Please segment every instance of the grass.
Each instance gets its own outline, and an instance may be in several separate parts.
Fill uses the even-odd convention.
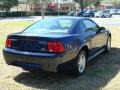
[[[23,21],[25,22],[21,21],[15,21],[13,22],[0,22],[0,46],[3,46],[4,43],[7,35],[11,33],[13,33],[21,31],[34,22],[30,21]]]
[[[1,52],[0,53],[0,89],[3,90],[32,90],[40,89],[57,90],[79,90],[83,89],[84,90],[120,90],[120,36],[120,32],[119,34],[120,27],[111,27],[109,26],[110,31],[111,29],[112,35],[112,48],[110,53],[106,54],[107,53],[102,54],[97,57],[91,62],[88,65],[86,72],[82,75],[78,77],[76,76],[70,76],[61,74],[53,73],[46,73],[38,75],[34,75],[24,71],[21,69],[20,68],[6,65]],[[21,21],[17,22],[0,22],[0,51],[2,51],[3,46],[7,35],[14,32],[20,31],[22,30],[33,22],[26,21],[22,22]]]

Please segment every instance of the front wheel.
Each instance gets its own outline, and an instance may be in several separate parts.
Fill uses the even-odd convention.
[[[111,48],[111,37],[109,36],[107,41],[106,48],[106,52],[109,52]]]
[[[113,16],[111,15],[108,17],[111,18]]]
[[[85,51],[81,51],[78,56],[77,58],[76,69],[76,74],[79,75],[84,73],[86,66],[86,60],[87,62],[86,58],[87,60]]]
[[[104,14],[103,16],[102,14],[102,18],[105,18]]]

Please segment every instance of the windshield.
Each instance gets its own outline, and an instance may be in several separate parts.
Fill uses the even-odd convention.
[[[92,11],[89,10],[84,13],[90,13]]]
[[[72,26],[74,22],[74,19],[46,19],[39,21],[28,28],[23,32],[38,32],[36,33],[45,32],[64,32],[68,33],[68,32]]]

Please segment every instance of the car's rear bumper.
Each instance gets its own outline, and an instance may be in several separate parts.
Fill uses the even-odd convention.
[[[26,68],[39,67],[40,64],[40,67],[45,71],[49,71],[56,72],[59,65],[60,65],[73,59],[76,57],[74,53],[66,54],[54,54],[36,53],[21,51],[11,49],[5,48],[4,47],[3,52],[5,60],[8,65],[14,65],[19,67]]]

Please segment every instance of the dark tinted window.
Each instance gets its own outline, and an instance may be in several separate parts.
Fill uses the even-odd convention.
[[[76,29],[75,29],[74,33],[79,34],[85,31],[86,29],[83,23],[81,22],[80,21],[77,25]]]
[[[86,28],[86,30],[97,31],[98,29],[98,25],[92,21],[90,20],[83,20],[83,22]]]

